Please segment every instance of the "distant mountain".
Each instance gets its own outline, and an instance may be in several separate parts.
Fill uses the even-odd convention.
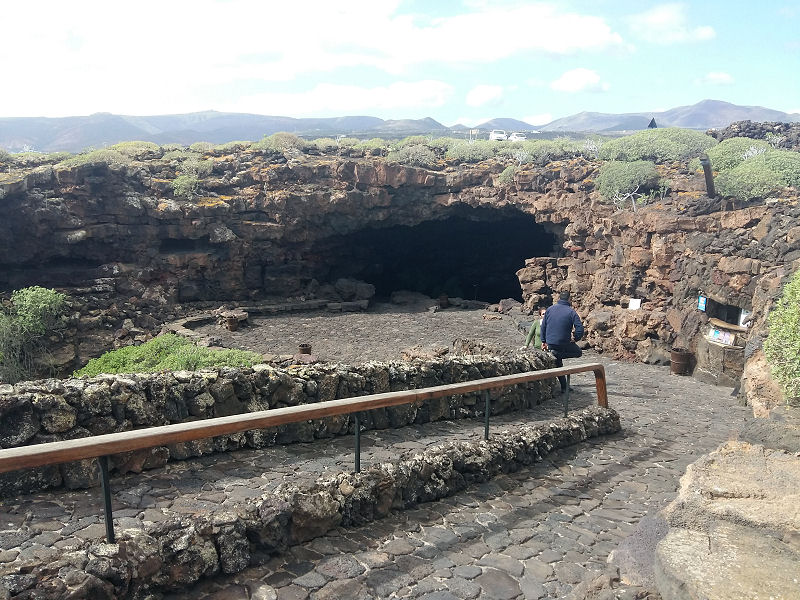
[[[511,118],[495,118],[480,124],[475,128],[489,130],[496,129],[500,129],[508,131],[530,131],[535,129],[533,126],[523,121]]]
[[[538,129],[545,131],[570,131],[574,132],[585,131],[605,132],[638,130],[647,128],[651,119],[655,118],[658,127],[678,127],[703,130],[728,127],[732,122],[745,120],[758,121],[772,121],[789,122],[800,121],[800,114],[784,112],[757,106],[741,106],[718,100],[704,100],[693,105],[674,108],[661,112],[611,114],[607,113],[583,112],[556,120]]]
[[[800,114],[790,114],[761,107],[740,106],[718,100],[704,100],[694,105],[678,107],[666,111],[616,114],[584,112],[557,120],[543,126],[535,127],[526,122],[511,118],[495,118],[470,129],[460,124],[448,128],[432,118],[387,120],[369,116],[350,116],[326,118],[303,118],[209,111],[176,115],[130,116],[106,113],[60,118],[0,118],[0,148],[15,152],[27,149],[46,152],[61,151],[77,152],[89,148],[99,148],[123,141],[139,140],[160,143],[178,143],[186,145],[200,141],[219,143],[241,140],[255,140],[282,130],[309,138],[345,135],[394,138],[417,134],[433,134],[462,133],[471,129],[503,129],[508,132],[540,130],[543,136],[556,136],[560,132],[613,132],[645,129],[653,117],[659,127],[675,126],[695,129],[724,128],[736,120],[800,122]]]
[[[388,120],[367,116],[351,116],[327,118],[296,118],[239,113],[205,112],[176,115],[130,116],[99,113],[87,116],[56,118],[0,118],[0,148],[15,152],[27,149],[46,152],[61,151],[77,152],[90,147],[100,148],[122,141],[138,140],[155,142],[160,144],[173,143],[190,144],[201,140],[216,144],[239,140],[258,140],[267,135],[282,131],[310,137],[334,136],[339,134],[375,137],[423,134],[446,130],[445,126],[430,118],[418,119]]]

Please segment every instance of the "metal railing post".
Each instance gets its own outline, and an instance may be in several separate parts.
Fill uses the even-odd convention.
[[[568,373],[566,376],[566,389],[564,395],[564,417],[568,416],[569,399],[570,389],[570,376]]]
[[[360,437],[360,421],[358,413],[354,413],[355,437],[355,472],[359,474],[361,470],[360,459],[361,442]]]
[[[485,440],[489,440],[489,429],[490,407],[490,399],[489,390],[484,390],[485,410],[484,435]]]
[[[101,488],[104,500],[105,524],[107,541],[113,545],[115,542],[115,538],[112,507],[111,494],[109,478],[108,457],[104,455],[98,457],[98,461],[100,469]]]

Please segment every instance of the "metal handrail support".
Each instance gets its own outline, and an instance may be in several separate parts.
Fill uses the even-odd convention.
[[[405,390],[227,416],[62,441],[30,445],[0,450],[0,473],[98,457],[101,464],[101,482],[108,483],[107,474],[103,474],[103,458],[113,454],[132,451],[282,425],[302,421],[418,402],[426,400],[485,390],[485,438],[488,440],[489,390],[582,372],[594,372],[598,403],[602,407],[608,406],[605,372],[603,365],[598,362],[580,365],[533,371],[413,390]],[[108,539],[113,541],[113,528],[109,485],[104,485]],[[356,418],[356,468],[360,471],[360,420]]]

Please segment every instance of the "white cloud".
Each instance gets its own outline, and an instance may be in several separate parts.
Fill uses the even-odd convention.
[[[725,72],[713,71],[694,81],[696,84],[703,85],[726,85],[734,83],[734,78],[729,74]]]
[[[466,96],[466,105],[473,107],[478,107],[490,104],[497,104],[503,95],[503,87],[494,85],[478,85],[470,90]]]
[[[554,121],[552,113],[542,113],[524,117],[521,120],[532,125],[544,125]]]
[[[565,72],[556,80],[550,83],[550,87],[555,90],[566,92],[603,92],[608,90],[610,86],[607,82],[602,82],[600,76],[593,70],[582,68],[577,68]]]
[[[628,21],[632,31],[637,37],[650,42],[660,44],[669,44],[709,40],[715,37],[716,33],[713,27],[705,25],[693,27],[688,24],[687,6],[683,4],[671,3],[657,6],[645,12],[629,17]]]
[[[432,18],[410,13],[400,0],[349,0],[343,3],[326,0],[296,0],[280,3],[251,0],[195,0],[191,3],[142,0],[134,4],[92,0],[82,0],[78,6],[65,2],[32,0],[3,3],[3,41],[0,50],[4,81],[15,81],[26,94],[5,95],[3,106],[8,115],[55,114],[84,114],[98,110],[133,114],[220,108],[224,102],[241,94],[240,90],[261,91],[268,81],[293,86],[303,77],[308,88],[310,75],[337,73],[335,81],[369,86],[370,77],[383,72],[407,80],[423,65],[439,66],[485,64],[531,53],[558,55],[625,47],[621,36],[601,17],[566,11],[556,4],[534,2],[469,4],[460,8],[460,13]],[[506,34],[522,23],[523,34]]]
[[[226,110],[267,114],[278,114],[298,116],[349,114],[360,111],[378,110],[382,111],[400,109],[404,111],[397,116],[409,117],[408,111],[424,109],[419,116],[426,116],[425,110],[444,105],[452,95],[454,89],[449,84],[433,79],[413,82],[396,82],[389,85],[369,88],[358,86],[322,83],[307,91],[293,93],[271,92],[251,95],[243,98],[234,105],[225,108]]]

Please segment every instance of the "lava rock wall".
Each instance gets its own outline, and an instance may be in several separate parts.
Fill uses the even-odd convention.
[[[0,386],[0,448],[66,440],[149,427],[400,390],[417,389],[552,367],[554,361],[544,353],[504,356],[459,357],[429,361],[370,363],[361,366],[317,365],[282,370],[259,364],[252,368],[99,377],[64,380],[51,379]],[[184,459],[219,452],[304,441],[354,433],[353,415],[341,415],[317,420],[291,424],[267,430],[256,430],[115,455],[110,460],[112,470],[122,474],[163,466],[169,459]],[[484,414],[481,392],[364,412],[360,419],[362,429],[382,429],[445,419],[473,418]],[[94,459],[0,475],[0,497],[63,485],[71,489],[98,485],[98,467]],[[551,397],[552,381],[539,381],[490,392],[493,413],[499,414],[531,406]]]
[[[561,240],[548,256],[530,256],[517,273],[525,312],[550,303],[555,292],[571,290],[575,307],[588,326],[588,342],[595,348],[616,357],[664,363],[673,344],[694,350],[708,318],[695,307],[699,293],[721,304],[753,311],[753,339],[758,339],[768,310],[784,280],[800,262],[800,209],[795,192],[741,207],[705,196],[703,177],[679,164],[659,166],[671,183],[671,193],[645,207],[619,209],[599,197],[594,185],[600,163],[580,158],[554,162],[542,167],[522,164],[510,185],[498,179],[506,164],[494,160],[476,164],[441,164],[435,171],[389,163],[382,158],[267,154],[251,150],[228,155],[211,155],[213,174],[202,182],[203,195],[188,201],[173,198],[170,185],[176,166],[156,160],[122,168],[97,165],[67,168],[48,166],[0,179],[0,200],[7,226],[0,229],[0,287],[9,290],[35,283],[64,289],[76,300],[74,316],[56,355],[56,368],[63,372],[110,348],[116,331],[134,329],[155,332],[152,321],[162,322],[182,310],[177,303],[214,300],[241,301],[267,297],[315,297],[331,276],[331,240],[364,230],[441,221],[455,215],[485,218],[485,214],[525,214]],[[642,299],[641,310],[627,310],[630,298]]]

